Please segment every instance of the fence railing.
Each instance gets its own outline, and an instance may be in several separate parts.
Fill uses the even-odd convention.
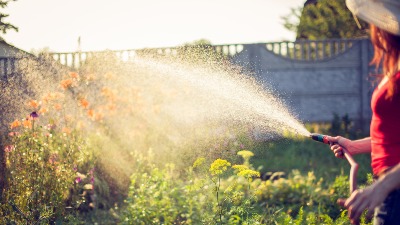
[[[0,79],[6,79],[16,73],[16,65],[18,60],[20,60],[20,58],[14,57],[0,57]]]
[[[333,57],[342,53],[350,48],[361,39],[330,39],[328,40],[301,40],[294,42],[276,42],[266,43],[266,48],[270,51],[285,58],[296,60],[305,61],[311,61],[322,60]]]
[[[258,43],[257,46],[263,46],[262,48],[275,54],[292,60],[306,61],[315,61],[324,60],[340,54],[346,51],[361,39],[329,39],[327,40],[301,40],[293,42],[280,42]],[[74,68],[78,68],[85,63],[85,61],[96,56],[104,54],[112,55],[124,61],[128,61],[133,59],[138,55],[146,53],[151,54],[170,56],[174,56],[179,55],[190,49],[189,45],[180,47],[158,48],[136,49],[105,51],[71,52],[55,53],[51,53],[52,57],[61,64]],[[214,45],[206,46],[207,49],[210,49],[216,53],[228,57],[234,57],[243,51],[252,51],[248,47],[255,44],[229,44],[225,45]]]

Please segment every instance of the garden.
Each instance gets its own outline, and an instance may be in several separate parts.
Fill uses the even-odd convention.
[[[263,138],[254,138],[254,125],[242,120],[229,121],[218,112],[214,112],[212,106],[221,107],[226,100],[209,99],[186,84],[194,79],[190,76],[185,82],[176,78],[188,72],[199,73],[205,79],[214,79],[203,74],[239,73],[217,59],[217,62],[191,57],[191,64],[186,70],[176,69],[176,63],[156,64],[151,60],[143,66],[121,61],[110,54],[89,60],[77,72],[60,65],[43,55],[39,59],[25,58],[18,62],[18,75],[1,82],[2,90],[1,99],[3,131],[1,137],[4,181],[1,195],[0,224],[349,224],[346,211],[336,204],[337,199],[349,196],[348,163],[344,160],[336,159],[326,146],[286,130],[270,127]],[[346,115],[333,115],[331,123],[306,124],[307,131],[355,138],[364,135],[352,127],[352,123]],[[356,160],[360,165],[358,181],[362,186],[371,182],[368,157],[357,156]],[[242,105],[229,104],[228,111],[223,111],[223,115]],[[209,82],[201,87],[207,94],[212,88]],[[370,221],[364,217],[361,222],[367,225]],[[175,59],[185,67],[181,60]],[[200,72],[205,67],[210,69]]]

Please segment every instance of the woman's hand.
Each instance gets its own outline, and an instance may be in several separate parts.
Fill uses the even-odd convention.
[[[350,220],[352,224],[359,224],[359,218],[364,210],[368,210],[367,217],[372,217],[374,210],[374,208],[384,202],[385,198],[389,195],[389,191],[381,182],[377,182],[372,185],[365,188],[354,191],[348,199],[339,199],[337,203],[348,209],[348,215]]]
[[[352,141],[346,138],[339,136],[334,137],[328,136],[327,135],[327,139],[332,143],[333,143],[331,146],[331,150],[332,150],[336,158],[344,158],[343,150],[342,146],[343,147],[348,150],[351,155],[353,155],[352,151]]]

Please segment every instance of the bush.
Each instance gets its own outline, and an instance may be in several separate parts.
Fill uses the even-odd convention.
[[[77,209],[85,201],[83,192],[91,192],[93,189],[93,171],[83,171],[81,170],[88,167],[88,153],[84,141],[80,139],[76,132],[58,129],[54,124],[44,125],[39,123],[37,114],[34,112],[26,119],[21,123],[17,120],[12,124],[13,130],[10,134],[11,138],[10,143],[5,148],[6,153],[7,179],[8,188],[4,192],[4,202],[8,203],[1,206],[1,211],[2,215],[1,220],[2,224],[15,223],[19,224],[24,223],[32,224],[42,221],[58,221],[64,219],[73,209]]]
[[[341,212],[340,208],[335,204],[338,196],[347,195],[348,187],[347,177],[343,176],[337,178],[335,182],[329,187],[325,188],[321,179],[317,179],[311,171],[305,176],[298,171],[294,171],[286,178],[272,179],[265,181],[253,178],[259,176],[259,173],[251,169],[253,165],[233,165],[234,171],[230,168],[231,164],[227,160],[218,159],[208,165],[206,158],[198,158],[192,167],[186,169],[185,176],[180,176],[174,165],[168,165],[162,169],[158,168],[152,164],[148,164],[146,171],[136,173],[131,177],[132,181],[125,209],[123,213],[123,224],[345,224],[349,223],[346,212]],[[241,154],[245,163],[251,157],[251,154]],[[252,153],[246,150],[241,153]]]

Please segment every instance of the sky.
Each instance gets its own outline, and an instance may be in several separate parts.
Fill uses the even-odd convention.
[[[238,44],[267,42],[288,40],[292,41],[296,38],[294,33],[284,28],[282,16],[290,14],[292,8],[296,8],[302,6],[306,0],[106,0],[18,0],[9,4],[2,12],[10,15],[4,21],[19,27],[19,33],[11,30],[3,36],[6,41],[14,46],[29,52],[38,51],[45,49],[54,52],[70,52],[80,50],[84,51],[117,50],[164,47],[172,47],[202,39],[208,40],[213,44]]]

